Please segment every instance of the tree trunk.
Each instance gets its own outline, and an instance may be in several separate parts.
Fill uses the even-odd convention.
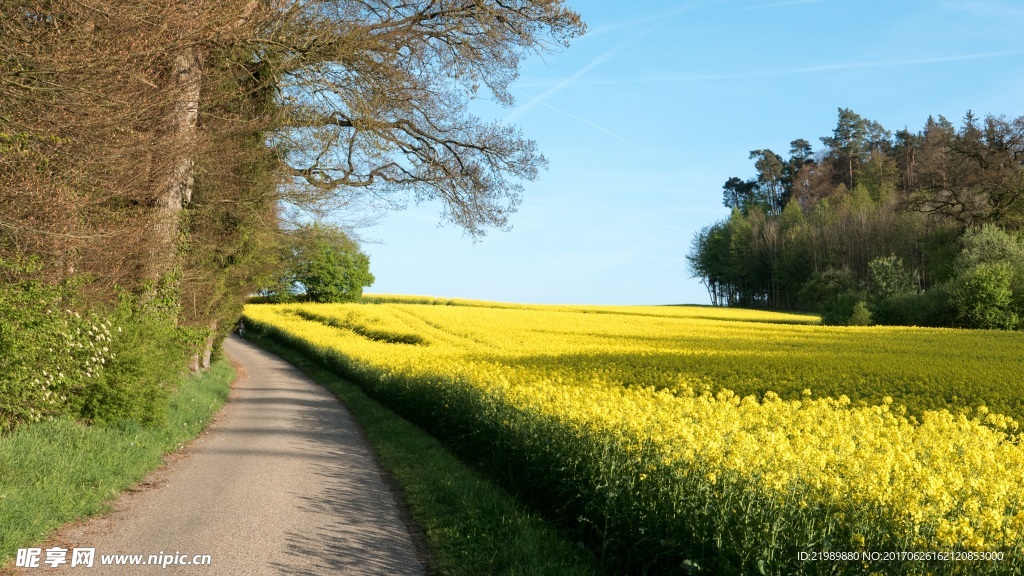
[[[199,373],[201,371],[200,362],[200,355],[197,353],[190,357],[189,364],[189,372],[194,375]]]
[[[209,332],[205,342],[202,354],[202,362],[201,367],[204,371],[210,368],[213,350],[216,339],[218,323],[215,319],[209,326]]]
[[[190,202],[194,186],[193,166],[198,127],[198,116],[201,85],[201,60],[194,49],[188,49],[175,59],[175,79],[178,96],[174,111],[174,124],[180,146],[180,154],[173,172],[173,180],[167,194],[168,208],[180,211],[182,207]]]
[[[173,64],[173,79],[174,105],[170,120],[170,145],[171,157],[167,159],[154,159],[158,169],[170,170],[156,202],[156,213],[151,274],[152,280],[160,280],[177,262],[177,244],[182,210],[191,200],[194,187],[194,159],[196,151],[198,127],[198,117],[201,83],[201,59],[194,48],[188,48],[175,58]]]

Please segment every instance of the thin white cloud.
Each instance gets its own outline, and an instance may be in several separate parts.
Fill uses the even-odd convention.
[[[649,271],[659,271],[678,266],[682,268],[685,258],[674,254],[670,256],[665,254],[666,249],[671,252],[676,252],[676,245],[678,238],[675,234],[659,233],[636,242],[622,249],[606,253],[591,255],[587,264],[583,268],[587,274],[593,274],[612,269],[627,267],[642,269]],[[667,238],[669,244],[664,243]]]
[[[694,3],[681,6],[669,11],[645,18],[632,21],[625,26],[631,27],[644,24],[651,24],[598,56],[582,68],[568,77],[561,80],[531,100],[515,108],[504,117],[504,122],[513,122],[538,105],[543,103],[552,96],[575,84],[588,73],[613,57],[624,48],[642,38],[664,23],[670,18],[696,8],[701,3]]]
[[[620,267],[638,260],[655,259],[661,260],[659,256],[652,254],[650,248],[666,237],[668,233],[662,232],[634,242],[630,245],[616,250],[573,254],[570,259],[577,263],[576,272],[591,274],[608,269]]]
[[[951,11],[965,12],[988,18],[1011,19],[1020,19],[1024,18],[1024,8],[1017,2],[1007,2],[991,1],[971,0],[969,1],[952,1],[942,2],[939,4],[940,8]]]
[[[861,62],[843,63],[819,65],[793,69],[789,71],[780,72],[780,74],[799,74],[839,70],[901,67],[956,62],[992,58],[1023,54],[1024,50],[1013,50],[1015,51],[992,52],[927,58]]]
[[[588,30],[582,39],[590,39],[611,32],[618,30],[659,23],[684,13],[694,11],[707,6],[721,5],[721,2],[691,2],[660,13],[630,20],[620,21],[613,24],[608,24],[592,30]]]
[[[683,74],[655,75],[643,77],[618,78],[589,82],[590,85],[627,85],[641,83],[675,83],[701,81],[737,80],[820,73],[847,70],[893,68],[949,63],[1012,56],[1024,54],[1024,50],[1012,50],[1014,51],[991,52],[912,59],[902,59],[822,64],[786,69],[755,71],[732,74]]]
[[[782,0],[771,3],[730,7],[737,0],[704,0],[706,1],[690,2],[659,13],[630,20],[619,21],[612,24],[607,24],[594,29],[588,30],[581,40],[585,41],[614,31],[646,25],[660,23],[679,15],[704,9],[720,9],[728,11],[740,11],[770,9],[830,2],[834,0]]]
[[[536,101],[536,103],[581,123],[596,129],[627,145],[638,150],[642,150],[639,146],[622,137],[613,131],[603,126],[571,113],[550,104],[537,98],[529,97],[529,101]]]
[[[685,265],[687,265],[688,261],[686,257],[674,257],[666,260],[663,264],[652,269],[652,271],[660,271],[666,269],[679,267],[685,269]]]
[[[830,0],[782,0],[784,1],[733,8],[730,10],[736,11],[763,10],[813,4],[817,4],[832,1]]]
[[[630,222],[642,225],[649,228],[660,228],[673,231],[688,233],[692,232],[691,230],[674,226],[648,221],[625,217],[619,217],[617,218],[623,221]]]
[[[640,35],[636,35],[600,55],[569,77],[563,79],[530,101],[515,108],[504,117],[504,122],[513,122],[551,96],[571,86],[593,69],[610,59],[623,48]]]

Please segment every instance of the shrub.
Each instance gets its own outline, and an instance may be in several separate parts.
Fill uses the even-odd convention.
[[[920,293],[909,293],[888,299],[878,304],[872,315],[875,323],[883,325],[894,325],[940,327],[953,327],[956,311],[950,300],[950,288],[948,284],[940,284]]]
[[[856,282],[852,271],[847,268],[836,269],[832,268],[820,273],[816,273],[802,288],[799,295],[799,301],[801,306],[822,314],[822,325],[846,325],[853,314],[856,304],[864,298],[856,288]]]
[[[848,325],[853,326],[868,326],[872,324],[872,314],[868,307],[864,301],[860,301],[855,304],[847,322]]]
[[[907,270],[901,258],[894,255],[876,258],[868,264],[870,275],[868,290],[869,303],[873,312],[882,304],[888,300],[915,292],[916,288],[915,276],[913,272]]]
[[[1019,318],[1013,307],[1013,293],[1011,289],[1011,282],[1013,278],[1013,271],[1008,263],[1002,262],[993,264],[985,263],[976,265],[960,274],[951,295],[951,300],[956,311],[958,321],[966,327],[1013,329],[1018,325]]]
[[[956,260],[956,269],[962,272],[983,264],[1016,263],[1018,267],[1024,264],[1024,244],[1017,238],[995,225],[988,224],[980,227],[969,229],[964,235],[962,242],[962,249]]]
[[[116,332],[112,336],[110,347],[113,359],[99,377],[84,392],[79,416],[93,422],[102,423],[131,420],[146,424],[159,423],[166,412],[166,402],[172,391],[172,384],[184,369],[188,348],[189,331],[175,326],[172,318],[137,305],[131,298],[124,297],[113,312],[108,322]]]
[[[91,348],[87,330],[83,335],[82,327],[88,323],[89,319],[71,311],[70,291],[66,287],[52,286],[29,282],[18,285],[0,287],[0,429],[8,429],[18,422],[40,420],[44,415],[68,412],[77,392],[84,384],[90,372],[82,373],[81,351]]]
[[[186,359],[184,332],[175,326],[172,317],[163,312],[146,308],[126,297],[112,310],[85,309],[75,299],[77,284],[48,285],[34,281],[0,287],[0,431],[7,430],[22,422],[36,421],[53,416],[66,416],[98,423],[133,420],[145,423],[153,422],[163,413],[171,382],[175,380]]]

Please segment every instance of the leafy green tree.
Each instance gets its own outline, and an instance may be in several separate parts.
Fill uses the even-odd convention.
[[[773,214],[780,214],[787,200],[784,189],[783,182],[785,167],[785,162],[780,156],[769,149],[758,149],[750,152],[749,158],[755,160],[755,168],[757,172],[757,184],[761,189],[767,205],[766,213]]]
[[[1019,325],[1020,318],[1013,306],[1013,293],[1011,289],[1012,271],[1007,263],[992,264],[986,263],[974,267],[961,274],[958,279],[951,295],[951,300],[956,310],[958,319],[963,326],[975,328],[990,328],[1013,329]]]
[[[811,143],[805,139],[799,138],[790,142],[790,153],[791,157],[789,163],[792,168],[794,173],[800,169],[804,164],[813,163],[813,149]]]
[[[790,159],[783,165],[782,182],[784,191],[783,196],[783,205],[788,204],[789,199],[793,197],[794,185],[798,183],[805,187],[809,183],[799,181],[805,179],[815,163],[812,146],[809,141],[802,139],[797,139],[790,142]]]
[[[981,121],[969,113],[959,130],[943,117],[930,118],[920,132],[900,131],[895,134],[847,109],[841,109],[833,135],[820,139],[827,146],[815,156],[808,140],[793,140],[787,162],[767,148],[751,151],[757,175],[752,179],[730,178],[723,187],[723,203],[733,211],[730,217],[704,229],[694,241],[689,260],[695,275],[703,279],[715,304],[780,307],[801,307],[823,313],[825,323],[848,323],[862,301],[874,323],[932,326],[1021,326],[1017,319],[1024,317],[1024,240],[1008,232],[1024,226],[1024,118],[987,117]]]
[[[287,249],[288,277],[294,285],[299,285],[303,288],[307,299],[316,302],[349,302],[361,300],[363,288],[371,285],[375,279],[369,270],[369,257],[360,250],[358,244],[339,228],[318,223],[299,228],[295,234],[296,242]]]
[[[870,274],[869,293],[870,301],[877,304],[886,300],[914,292],[916,288],[915,274],[906,268],[902,259],[895,255],[876,258],[868,264]]]
[[[847,325],[852,326],[870,326],[873,322],[873,316],[867,305],[864,301],[858,301],[854,306],[850,316],[847,321]]]
[[[836,158],[837,164],[844,166],[845,178],[845,183],[850,190],[854,187],[854,170],[866,148],[867,126],[867,121],[850,109],[840,108],[837,125],[833,132],[833,136],[821,138],[822,143],[831,149]]]
[[[888,148],[888,142],[892,135],[876,122],[868,120],[848,108],[840,108],[838,121],[832,137],[822,137],[821,141],[830,148],[833,161],[842,169],[836,171],[842,175],[847,188],[852,190],[856,184],[856,174],[857,170],[873,149],[883,149]]]
[[[1024,248],[1019,239],[994,225],[989,224],[976,228],[968,229],[962,240],[963,247],[957,258],[955,266],[957,273],[951,298],[957,312],[957,318],[964,326],[984,328],[1002,328],[1011,329],[1019,325],[1021,315],[1024,311]]]
[[[956,268],[961,272],[982,264],[992,264],[1004,262],[1013,265],[1024,266],[1024,245],[1020,240],[996,225],[988,224],[975,228],[969,229],[962,238],[962,249],[956,260]]]
[[[779,304],[789,308],[796,307],[797,296],[801,286],[811,277],[812,271],[806,218],[798,202],[791,200],[777,219],[781,241],[780,249],[776,257],[776,275],[782,287],[782,293]]]
[[[737,177],[730,177],[723,185],[723,205],[731,209],[736,210],[745,215],[755,206],[766,206],[765,200],[760,193],[760,189],[756,180],[743,180]]]
[[[913,271],[907,269],[902,259],[894,254],[884,257],[878,257],[868,263],[869,275],[866,304],[872,315],[873,320],[877,323],[891,325],[903,325],[909,322],[910,315],[906,313],[907,303],[917,292],[917,278]]]
[[[899,170],[895,160],[892,156],[876,148],[870,151],[858,172],[856,182],[856,187],[865,187],[869,192],[874,202],[885,202],[894,196],[897,190],[899,175]]]
[[[686,257],[692,278],[699,278],[701,283],[706,287],[712,305],[716,306],[720,305],[720,287],[722,282],[721,265],[724,259],[719,253],[725,231],[723,223],[719,222],[704,227],[693,236],[690,251]]]
[[[820,273],[816,273],[802,288],[799,295],[802,306],[816,311],[822,314],[822,323],[828,325],[847,325],[854,313],[857,303],[862,300],[861,294],[856,290],[856,280],[852,271],[848,268],[830,268]]]

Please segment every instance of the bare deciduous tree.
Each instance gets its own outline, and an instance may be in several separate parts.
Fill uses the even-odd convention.
[[[255,35],[239,22],[251,8],[246,1],[216,0],[181,3],[164,0],[49,0],[5,2],[0,10],[0,143],[0,255],[41,259],[52,279],[84,273],[93,278],[92,289],[109,294],[115,285],[130,288],[159,277],[176,264],[177,221],[189,191],[191,160],[201,153],[196,135],[197,60],[203,55]]]
[[[524,54],[561,47],[585,29],[577,14],[564,7],[562,0],[368,0],[357,2],[302,1],[280,6],[279,17],[267,36],[261,54],[277,74],[283,104],[274,143],[280,150],[297,202],[350,200],[354,195],[393,203],[395,192],[411,192],[416,200],[435,199],[442,201],[444,218],[476,236],[488,226],[502,227],[519,200],[520,180],[532,180],[545,162],[532,141],[523,139],[515,127],[482,121],[467,111],[467,101],[484,89],[503,105],[513,103],[508,87]]]
[[[111,299],[117,286],[144,293],[169,280],[180,297],[181,321],[215,332],[239,307],[280,227],[279,206],[317,209],[362,204],[391,207],[410,200],[440,199],[444,217],[477,237],[489,226],[503,227],[519,200],[522,181],[533,179],[546,160],[514,127],[482,120],[467,111],[470,99],[487,93],[505,106],[513,103],[508,88],[524,55],[557,49],[585,29],[578,16],[558,0],[11,0],[0,5],[0,259],[38,258],[46,280],[87,275],[94,298]]]

